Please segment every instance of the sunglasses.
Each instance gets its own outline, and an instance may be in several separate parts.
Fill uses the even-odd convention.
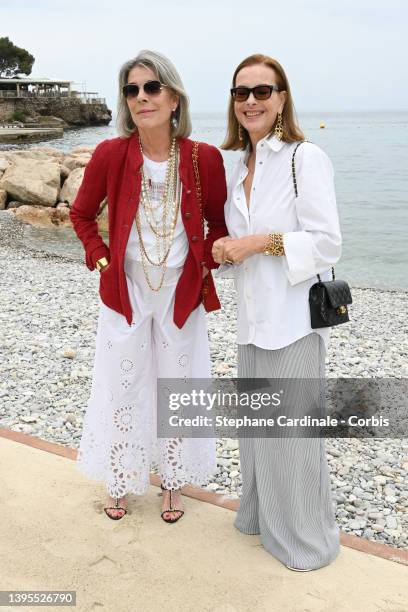
[[[135,84],[128,84],[122,87],[122,92],[125,98],[129,98],[136,97],[139,93],[141,87],[147,95],[152,96],[158,95],[161,92],[162,88],[167,86],[156,80],[146,81],[142,86]]]
[[[269,99],[274,91],[281,91],[281,88],[276,85],[270,85],[262,84],[252,88],[241,86],[231,88],[230,92],[234,100],[238,102],[242,102],[247,100],[252,92],[255,99],[260,100],[264,100]]]

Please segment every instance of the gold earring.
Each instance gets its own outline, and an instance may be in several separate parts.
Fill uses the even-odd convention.
[[[243,131],[242,125],[239,122],[238,127],[239,125],[238,130],[238,136],[240,141],[242,141],[244,140]]]
[[[276,126],[275,124],[274,133],[275,137],[280,141],[282,140],[283,134],[283,125],[282,114],[278,111]]]

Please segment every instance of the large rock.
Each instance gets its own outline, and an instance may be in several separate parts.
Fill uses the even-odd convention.
[[[51,161],[61,163],[65,156],[63,152],[50,147],[38,147],[34,148],[18,151],[6,151],[2,152],[1,156],[4,160],[13,164],[28,159]]]
[[[60,127],[64,128],[69,127],[68,125],[62,118],[53,116],[43,115],[45,116],[39,116],[36,122],[39,126],[44,127]]]
[[[4,157],[0,157],[0,180],[3,175],[5,170],[10,166],[10,162],[5,158]]]
[[[87,153],[92,154],[95,149],[95,146],[92,146],[80,145],[71,150],[72,151],[68,154]]]
[[[71,154],[64,158],[63,163],[63,167],[69,170],[70,172],[75,169],[85,167],[91,158],[91,154],[81,153],[76,154]]]
[[[62,119],[71,126],[107,125],[111,122],[112,116],[111,112],[104,103],[83,103],[79,98],[71,97],[54,97],[50,98],[43,96],[25,98],[15,99],[4,99],[2,106],[7,102],[7,116],[19,111],[24,114],[26,123],[31,116],[37,122],[41,116],[50,116],[57,117]],[[2,117],[1,109],[0,109],[0,120]]]
[[[27,205],[21,202],[17,201],[9,201],[9,202],[7,205],[7,210],[12,210],[10,209],[18,208],[22,206],[27,206]]]
[[[0,210],[4,210],[6,205],[7,197],[7,193],[5,190],[1,189],[0,190]]]
[[[83,167],[73,169],[64,183],[59,197],[59,201],[64,202],[68,202],[70,205],[74,201],[82,181],[85,170],[86,169]]]
[[[23,205],[16,208],[12,208],[9,212],[14,215],[14,217],[25,223],[41,227],[64,226],[68,227],[72,226],[69,216],[69,210],[67,207],[53,208],[47,208],[35,205]]]
[[[9,167],[10,163],[5,157],[0,157],[0,172],[3,172]]]
[[[69,175],[71,171],[71,170],[63,165],[62,165],[60,169],[61,178],[63,183],[65,180]]]
[[[39,204],[45,206],[54,206],[57,202],[60,190],[60,164],[55,161],[48,159],[48,161],[37,159],[21,157],[13,161],[12,165],[7,168],[0,180],[0,188],[6,191],[14,199],[20,202],[31,204]]]

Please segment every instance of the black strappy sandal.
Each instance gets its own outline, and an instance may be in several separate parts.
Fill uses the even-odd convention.
[[[106,514],[110,519],[115,520],[119,520],[124,517],[127,513],[127,510],[124,508],[119,506],[119,498],[115,498],[115,506],[113,507],[105,507],[104,510]],[[124,514],[120,516],[111,516],[107,511],[109,510],[123,510]]]
[[[162,491],[169,491],[170,493],[170,498],[169,509],[165,510],[161,513],[161,518],[167,523],[174,523],[178,521],[184,514],[184,511],[179,509],[172,508],[172,497],[171,499],[172,490],[170,489],[166,489],[161,483],[161,487]],[[169,512],[176,512],[181,513],[180,515],[174,518],[170,519],[168,519],[164,518],[164,514],[168,513]]]

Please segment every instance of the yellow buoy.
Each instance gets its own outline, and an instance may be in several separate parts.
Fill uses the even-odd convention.
[[[320,128],[322,129],[326,127],[324,123],[322,123],[324,122],[320,123]]]

